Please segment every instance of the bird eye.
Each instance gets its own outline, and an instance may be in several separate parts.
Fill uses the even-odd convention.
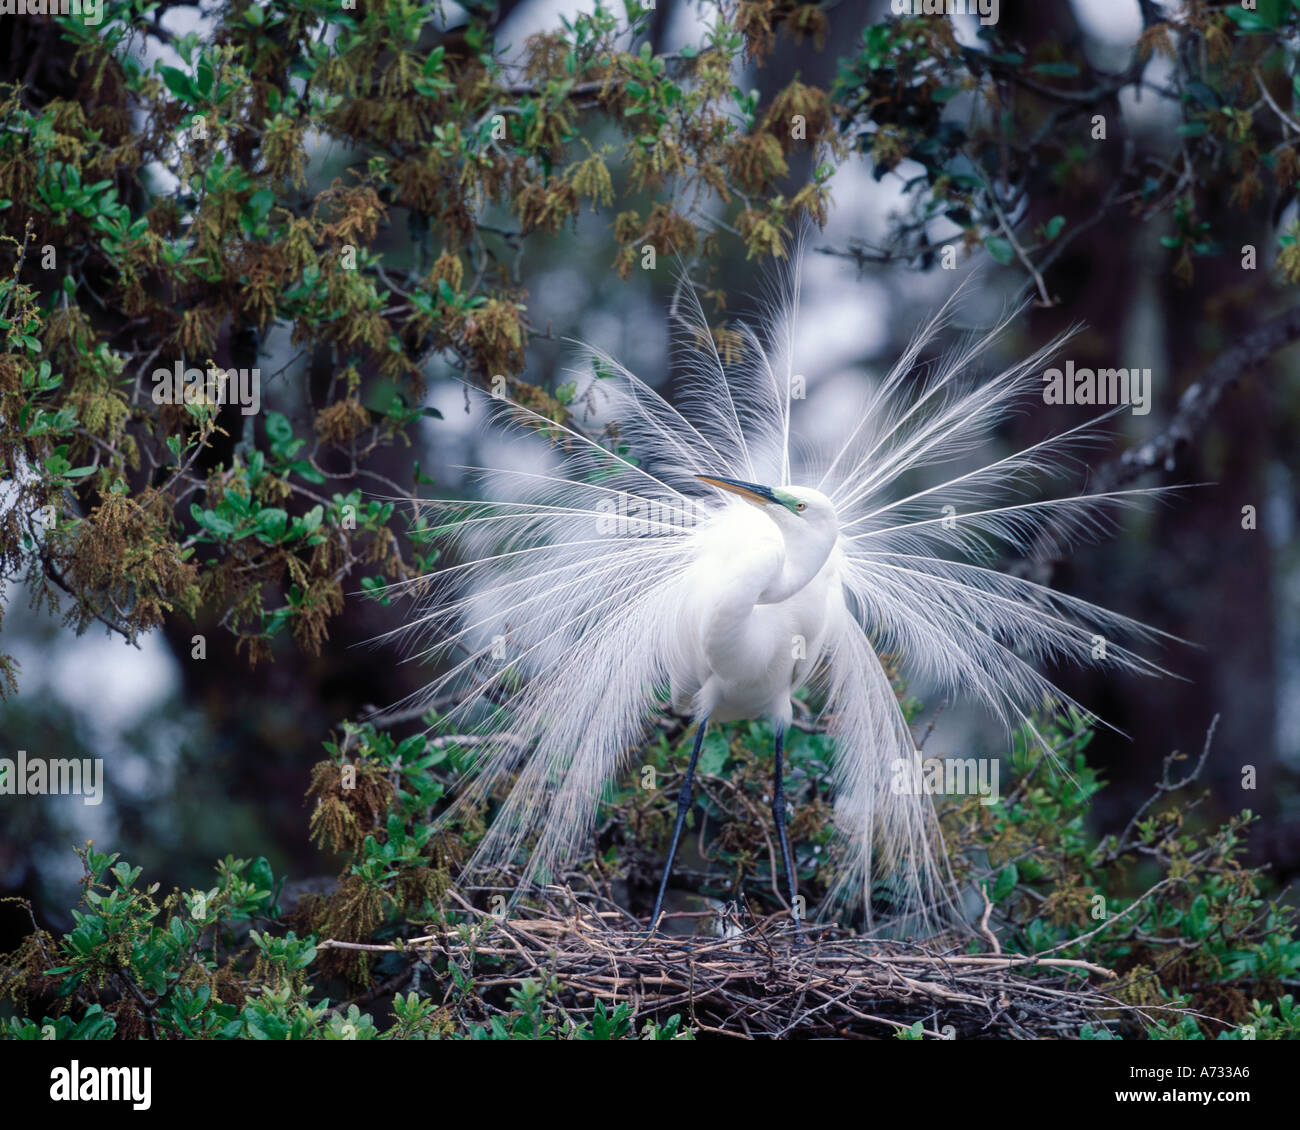
[[[796,511],[802,511],[806,510],[806,502],[799,502],[796,506]]]

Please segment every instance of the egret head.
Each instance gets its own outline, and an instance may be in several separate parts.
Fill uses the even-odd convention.
[[[711,476],[697,476],[700,480],[739,497],[763,510],[785,533],[806,534],[814,531],[833,536],[838,530],[838,522],[832,502],[819,491],[806,487],[769,487],[733,479]]]

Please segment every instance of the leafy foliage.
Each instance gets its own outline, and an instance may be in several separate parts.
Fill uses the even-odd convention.
[[[8,961],[0,988],[20,1009],[2,1031],[11,1038],[375,1039],[380,1038],[556,1039],[675,1038],[691,1034],[680,1014],[658,1015],[648,999],[642,1016],[595,1001],[577,1005],[566,994],[563,970],[503,987],[495,973],[503,959],[485,951],[465,967],[409,941],[431,924],[467,931],[475,909],[447,894],[447,871],[483,833],[478,814],[455,826],[436,822],[446,793],[465,772],[472,736],[419,734],[400,742],[368,725],[350,728],[315,771],[313,833],[343,856],[344,868],[330,890],[287,907],[265,860],[222,860],[213,887],[158,897],[157,885],[142,887],[140,870],[87,846],[83,898],[72,930],[58,938],[38,929]],[[1293,912],[1268,899],[1263,876],[1240,861],[1246,815],[1218,828],[1196,826],[1194,773],[1167,779],[1122,835],[1098,837],[1087,828],[1091,805],[1102,784],[1084,757],[1089,731],[1060,727],[1049,732],[1069,777],[1020,740],[1007,765],[1010,786],[990,805],[977,796],[947,799],[942,808],[952,857],[965,883],[985,892],[988,928],[1007,951],[1080,958],[1117,972],[1116,999],[1176,1010],[1142,1030],[1103,1020],[1077,1033],[1083,1039],[1289,1039],[1300,1035],[1300,1014],[1286,989],[1300,974],[1300,944]],[[694,813],[707,871],[686,879],[690,889],[714,901],[781,905],[766,883],[772,859],[760,781],[771,770],[771,734],[758,722],[727,727],[700,760],[701,801]],[[600,895],[616,881],[644,879],[663,849],[676,776],[688,752],[668,719],[626,783],[609,797],[602,832],[585,874],[568,878]],[[815,899],[829,884],[835,861],[824,857],[826,738],[803,730],[787,747],[801,889]],[[360,1001],[388,999],[386,1014],[364,1011]],[[923,1016],[899,1038],[921,1038]],[[337,998],[319,994],[322,980],[337,988]]]
[[[1225,194],[1241,218],[1266,223],[1294,198],[1300,174],[1300,130],[1289,107],[1300,101],[1294,49],[1286,46],[1300,13],[1285,0],[1260,5],[1257,11],[1192,2],[1175,10],[1142,0],[1142,28],[1121,71],[1098,68],[1077,45],[1046,36],[1029,44],[1009,38],[998,24],[979,28],[979,48],[957,41],[952,22],[923,16],[883,21],[863,28],[858,53],[843,60],[832,92],[841,134],[871,158],[877,178],[905,167],[908,206],[882,247],[853,249],[858,262],[899,260],[932,267],[946,248],[985,249],[997,262],[1024,270],[1044,306],[1056,300],[1044,274],[1078,238],[1124,213],[1143,222],[1168,218],[1162,245],[1173,253],[1172,271],[1190,283],[1197,259],[1221,256],[1244,226],[1219,204]],[[1167,103],[1176,124],[1139,139],[1120,111],[1119,95],[1132,90]],[[1294,254],[1278,257],[1279,272],[1287,284],[1300,281]],[[1156,57],[1170,67],[1167,85],[1149,80]]]
[[[410,498],[425,477],[395,483],[382,470],[382,453],[437,410],[421,406],[431,358],[473,381],[508,380],[518,398],[562,420],[565,403],[520,379],[532,328],[510,251],[532,234],[556,234],[585,207],[610,210],[624,277],[651,247],[663,255],[717,245],[706,229],[705,205],[718,200],[731,209],[748,255],[778,252],[794,215],[824,215],[829,165],[789,197],[779,188],[795,148],[816,155],[830,143],[827,95],[795,83],[764,108],[731,77],[747,41],[722,8],[697,49],[669,58],[626,46],[643,32],[650,11],[631,1],[621,19],[605,3],[528,42],[523,83],[507,72],[489,12],[449,31],[439,5],[390,0],[353,12],[323,0],[226,5],[210,40],[161,32],[147,0],[110,5],[99,28],[61,19],[79,95],[38,104],[18,86],[0,90],[0,241],[14,252],[13,275],[0,281],[0,440],[17,489],[0,522],[0,564],[53,606],[64,592],[78,631],[97,620],[131,639],[174,614],[216,619],[257,663],[286,630],[306,653],[318,653],[351,575],[367,588],[419,575],[430,563],[401,535],[420,533],[419,516],[396,521],[393,506],[361,502],[357,482]],[[343,147],[351,162],[342,176],[312,193],[312,136]],[[258,369],[259,351],[273,331],[288,331],[298,352],[275,374]],[[237,396],[236,373],[255,372],[262,393],[283,403],[258,417]],[[184,65],[141,64],[140,43],[162,35]],[[302,401],[275,391],[284,373],[305,378]],[[403,255],[381,249],[393,225],[410,234]],[[515,228],[487,224],[486,212],[502,211]]]

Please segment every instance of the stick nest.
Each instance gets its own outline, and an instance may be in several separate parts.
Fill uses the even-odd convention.
[[[485,913],[455,891],[449,896],[467,916],[461,923],[388,945],[324,940],[320,948],[408,954],[422,968],[435,970],[446,1006],[470,1023],[505,1014],[508,990],[529,980],[551,988],[551,997],[565,1018],[589,1018],[599,1000],[608,1011],[626,1003],[638,1026],[676,1013],[695,1034],[743,1038],[886,1038],[901,1032],[932,1038],[1077,1038],[1084,1024],[1114,1030],[1178,1013],[1168,1006],[1131,1004],[1116,994],[1123,982],[1108,968],[1050,951],[1040,954],[1003,953],[986,926],[978,936],[987,952],[971,953],[971,936],[913,940],[867,938],[837,926],[803,925],[796,932],[786,914],[755,918],[734,904],[714,913],[665,915],[658,934],[647,939],[646,924],[598,897],[576,896],[570,888],[550,888],[532,905],[498,915]],[[466,995],[445,973],[453,965],[473,981],[474,995]],[[692,921],[713,933],[675,934]],[[491,906],[490,890],[469,893]]]

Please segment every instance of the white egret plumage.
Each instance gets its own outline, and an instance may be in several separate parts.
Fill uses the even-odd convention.
[[[670,699],[699,722],[652,924],[657,922],[707,722],[767,716],[778,735],[772,805],[792,908],[796,903],[782,787],[782,735],[791,722],[791,695],[808,682],[820,685],[834,750],[836,831],[847,840],[846,862],[832,895],[871,905],[871,883],[888,877],[913,910],[928,914],[945,901],[948,875],[930,796],[897,788],[898,768],[916,758],[915,743],[881,656],[892,653],[946,694],[969,694],[1011,727],[1030,727],[1042,710],[1074,705],[1039,669],[1046,660],[1068,659],[1150,674],[1162,671],[1122,643],[1163,635],[1139,622],[990,566],[999,549],[1024,550],[1102,531],[1110,511],[1155,492],[1134,490],[1046,499],[1029,496],[1042,475],[1061,470],[1098,437],[1109,413],[1006,456],[971,465],[993,426],[1042,393],[1042,369],[1059,341],[982,380],[974,368],[1006,323],[935,360],[921,361],[950,318],[951,302],[926,325],[849,422],[840,448],[813,471],[792,455],[793,339],[799,280],[795,255],[772,294],[760,327],[740,326],[725,357],[711,335],[692,285],[683,283],[674,304],[681,389],[676,407],[610,357],[592,350],[588,384],[572,402],[589,405],[597,426],[554,422],[522,404],[492,398],[517,426],[551,438],[557,462],[541,471],[482,469],[495,499],[476,503],[448,500],[441,528],[448,566],[418,582],[424,594],[420,615],[399,631],[419,633],[418,655],[448,662],[421,700],[457,698],[452,717],[481,726],[473,777],[456,804],[473,805],[509,786],[470,865],[486,867],[521,858],[533,880],[574,857],[589,840],[601,791],[625,769],[655,710]],[[934,486],[899,489],[919,468],[965,466]]]

